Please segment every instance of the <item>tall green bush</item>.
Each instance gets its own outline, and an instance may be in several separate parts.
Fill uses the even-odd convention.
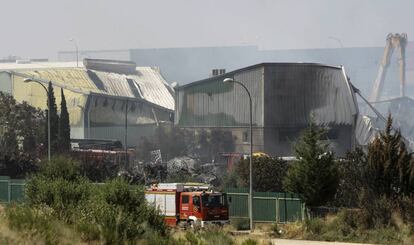
[[[86,237],[94,237],[97,230],[102,238],[107,244],[118,244],[124,241],[133,241],[140,238],[148,231],[155,231],[165,236],[167,233],[166,227],[161,217],[158,212],[150,207],[147,207],[143,191],[140,187],[130,187],[127,182],[121,179],[114,179],[102,185],[94,186],[93,193],[90,199],[80,208],[78,220],[80,220],[78,227],[80,231],[85,233],[92,232],[92,234],[82,234]],[[90,227],[86,230],[83,228]],[[96,227],[92,229],[89,229],[91,227]]]
[[[283,180],[286,175],[288,167],[287,162],[280,158],[276,158],[264,156],[259,157],[253,157],[252,161],[253,169],[253,187],[254,191],[267,192],[267,191],[276,192],[280,192],[284,191],[283,186]],[[249,185],[249,159],[242,159],[238,164],[235,171],[239,178],[239,185],[246,187]]]
[[[388,198],[394,199],[399,198],[404,195],[410,195],[414,194],[414,162],[411,153],[409,153],[399,130],[394,130],[392,124],[392,117],[389,115],[386,127],[384,131],[380,133],[368,147],[367,162],[365,174],[367,187],[378,196],[384,195]]]
[[[50,110],[50,129],[51,149],[52,153],[56,153],[59,152],[59,141],[58,137],[59,125],[59,116],[57,112],[56,98],[55,98],[53,86],[51,82],[49,82],[48,87],[48,97],[47,102],[48,106],[48,110]],[[44,144],[47,149],[48,143],[48,126],[49,125],[45,124],[45,139]],[[46,110],[46,122],[48,119],[49,115]],[[50,101],[50,106],[49,104]]]
[[[31,205],[46,205],[52,208],[60,218],[67,220],[71,219],[71,214],[78,205],[88,199],[91,193],[90,190],[90,184],[88,180],[80,175],[78,163],[71,159],[59,156],[61,157],[55,157],[50,161],[44,161],[41,167],[40,172],[29,179],[26,185],[26,196],[27,202]]]
[[[317,126],[313,119],[312,119],[308,128],[303,133],[294,146],[295,155],[298,160],[290,167],[284,180],[284,186],[287,191],[301,194],[304,198],[307,205],[316,206],[325,204],[333,198],[336,192],[338,184],[338,169],[332,152],[330,151],[328,143],[324,143],[324,139],[326,134],[326,130]]]
[[[61,88],[61,103],[60,110],[59,125],[58,132],[59,148],[59,152],[63,153],[67,153],[71,150],[70,137],[70,129],[69,114],[67,108],[65,96],[63,90],[63,88]]]

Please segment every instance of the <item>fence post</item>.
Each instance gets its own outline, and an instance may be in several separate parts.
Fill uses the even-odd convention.
[[[11,199],[11,179],[9,179],[8,182],[8,203],[10,203]]]
[[[280,217],[279,210],[279,198],[277,197],[275,201],[276,203],[275,207],[276,205],[276,223],[279,223],[280,218],[279,215]]]

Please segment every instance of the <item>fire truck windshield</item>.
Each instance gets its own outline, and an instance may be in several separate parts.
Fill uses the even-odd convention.
[[[225,206],[225,197],[221,194],[208,194],[206,193],[202,195],[202,205],[205,207],[221,207]]]

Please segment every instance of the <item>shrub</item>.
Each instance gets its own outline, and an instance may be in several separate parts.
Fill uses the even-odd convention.
[[[188,244],[195,245],[199,245],[203,244],[203,241],[192,232],[188,231],[189,232],[186,232],[185,236],[186,240],[190,243]]]
[[[247,218],[231,218],[230,223],[238,230],[249,230],[250,228],[250,220]]]
[[[124,241],[131,242],[142,237],[146,230],[150,230],[158,233],[163,236],[167,236],[167,229],[158,211],[150,207],[147,207],[143,191],[138,187],[131,188],[125,180],[121,179],[115,179],[103,185],[95,186],[92,196],[84,206],[80,208],[79,219],[82,225],[77,229],[82,232],[83,237],[95,238],[98,229],[101,238],[108,243],[120,243]],[[91,229],[84,229],[85,226],[96,227]]]
[[[250,238],[245,240],[242,242],[242,245],[256,245],[259,243],[255,240]]]
[[[152,245],[187,245],[190,244],[183,239],[175,239],[171,237],[167,236],[162,236],[160,233],[156,232],[147,232],[142,240],[138,241],[137,244]],[[194,243],[189,243],[192,244]]]
[[[46,205],[54,210],[58,217],[66,220],[70,219],[71,214],[78,205],[88,199],[90,195],[90,188],[91,184],[86,180],[81,178],[76,181],[69,181],[60,177],[52,180],[40,175],[32,178],[28,182],[26,186],[26,196],[29,205]]]
[[[378,228],[390,225],[391,223],[392,214],[394,209],[394,205],[392,201],[387,199],[385,196],[378,197],[367,191],[362,193],[361,198],[361,209],[362,207],[361,217],[362,221],[361,224],[363,228]]]
[[[93,184],[79,174],[79,167],[76,162],[70,159],[61,157],[43,165],[39,174],[32,176],[26,185],[28,203],[33,211],[36,212],[44,207],[51,212],[52,216],[73,226],[85,241],[103,240],[108,244],[121,244],[127,242],[132,243],[141,238],[147,232],[156,233],[163,237],[168,237],[168,231],[158,210],[147,206],[143,190],[140,186],[130,186],[125,180],[118,178],[101,185]],[[29,218],[30,225],[30,213],[25,213]]]
[[[205,229],[198,233],[199,237],[203,239],[206,243],[206,244],[219,245],[233,245],[234,243],[233,239],[227,234],[224,232],[218,227],[210,227],[207,229]]]
[[[260,157],[253,157],[253,162],[252,163],[254,167],[253,170],[253,187],[255,191],[267,192],[268,191],[279,192],[283,191],[283,185],[282,181],[286,176],[288,166],[286,161],[280,158],[276,158],[265,156]],[[249,159],[242,159],[238,164],[236,168],[236,172],[239,178],[240,184],[242,186],[249,186]]]
[[[188,244],[195,245],[231,245],[235,244],[234,240],[220,227],[216,226],[208,226],[203,229],[202,229],[191,231],[186,232],[185,237],[185,238],[188,243]]]
[[[59,244],[62,234],[59,228],[63,224],[56,219],[53,215],[52,210],[46,207],[36,208],[32,208],[26,205],[18,204],[19,205],[14,205],[7,208],[6,213],[7,220],[10,227],[11,228],[18,231],[23,236],[27,236],[27,238],[31,239],[35,237],[40,237],[44,240],[46,244]]]
[[[81,177],[80,170],[80,166],[78,162],[70,158],[63,156],[56,156],[51,159],[51,161],[43,161],[40,168],[40,172],[36,176],[42,176],[50,180],[59,179],[57,178],[62,178],[69,181],[77,181]]]

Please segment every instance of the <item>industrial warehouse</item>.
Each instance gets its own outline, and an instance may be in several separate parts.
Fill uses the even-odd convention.
[[[176,109],[175,124],[180,127],[197,130],[219,128],[231,131],[236,140],[236,152],[248,152],[249,142],[248,136],[249,116],[249,103],[248,96],[241,86],[223,84],[223,79],[231,78],[244,84],[251,93],[253,114],[253,150],[277,156],[292,156],[292,143],[309,124],[311,117],[318,124],[329,128],[328,137],[334,150],[339,156],[343,155],[356,144],[355,131],[358,115],[358,106],[354,92],[347,78],[344,68],[318,64],[306,63],[263,63],[236,70],[228,73],[192,83],[176,88]]]
[[[2,39],[0,53],[0,244],[109,244],[185,245],[192,244],[219,245],[301,245],[414,244],[414,40],[408,41],[414,34],[413,16],[414,0],[308,1],[173,0],[169,1],[128,0],[122,1],[83,0],[46,1],[1,1]]]
[[[10,94],[19,102],[26,101],[31,105],[46,110],[46,93],[39,83],[24,83],[24,79],[31,79],[46,86],[50,81],[53,85],[56,99],[60,104],[60,88],[63,88],[66,98],[70,118],[71,134],[71,139],[83,139],[116,140],[129,147],[135,147],[142,136],[151,136],[157,126],[164,124],[172,124],[174,105],[173,89],[166,82],[157,68],[149,67],[136,67],[135,63],[122,61],[85,59],[83,65],[76,62],[61,62],[57,63],[21,61],[13,64],[5,63],[0,65],[0,90]]]

